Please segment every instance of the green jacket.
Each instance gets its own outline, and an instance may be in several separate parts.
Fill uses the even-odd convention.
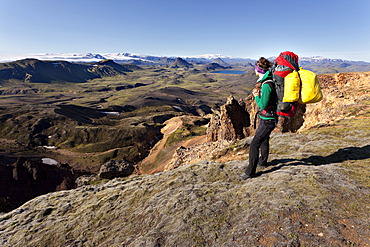
[[[262,82],[261,91],[260,90],[260,95],[255,96],[254,98],[258,107],[261,109],[259,110],[270,110],[268,109],[272,104],[270,101],[271,97],[273,97],[275,93],[273,88],[271,88],[269,84],[265,83],[262,83],[268,80],[272,80],[272,75],[270,71],[267,71],[264,75],[259,81],[260,82]],[[261,116],[259,113],[259,117],[262,119],[268,120],[275,119],[275,116],[268,117],[264,116]]]

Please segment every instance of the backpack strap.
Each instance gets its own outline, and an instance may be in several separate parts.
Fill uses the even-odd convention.
[[[258,114],[263,117],[270,118],[276,118],[276,112],[277,98],[276,94],[275,85],[274,81],[269,79],[269,80],[264,81],[262,84],[267,84],[270,86],[271,90],[270,98],[268,104],[267,108],[262,110],[261,108],[258,113]]]
[[[262,85],[264,84],[268,84],[269,85],[271,89],[271,93],[269,102],[269,106],[275,106],[277,104],[278,100],[276,89],[276,86],[274,81],[272,80],[267,80],[263,82]],[[268,109],[269,108],[265,109],[268,110]]]

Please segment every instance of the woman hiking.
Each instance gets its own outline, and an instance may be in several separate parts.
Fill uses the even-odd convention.
[[[257,165],[264,167],[266,167],[269,153],[269,143],[270,135],[276,125],[276,121],[277,117],[276,112],[276,103],[277,97],[275,89],[275,85],[272,79],[272,73],[270,70],[272,63],[263,57],[261,57],[255,64],[255,73],[259,78],[257,81],[256,88],[252,92],[257,105],[259,109],[258,112],[259,123],[253,139],[250,146],[249,159],[249,164],[245,167],[245,171],[240,175],[240,179],[243,180],[256,176],[256,171]],[[259,85],[261,85],[259,90]]]

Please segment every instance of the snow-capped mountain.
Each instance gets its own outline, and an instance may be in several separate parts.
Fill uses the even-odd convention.
[[[149,60],[146,58],[150,57],[150,56],[138,54],[130,53],[102,53],[102,57],[103,55],[105,59],[109,59],[117,61],[130,60]]]
[[[202,55],[187,56],[182,58],[189,59],[205,59],[214,60],[219,58],[224,59],[233,59],[236,57],[227,56],[219,54],[204,54]]]
[[[87,53],[41,53],[39,54],[26,54],[4,55],[0,55],[0,62],[10,62],[14,61],[28,58],[32,58],[40,60],[60,60],[72,62],[97,62],[106,59],[110,59],[115,61],[136,60],[145,60],[147,56],[129,53],[103,53],[99,54]]]
[[[99,54],[85,53],[41,53],[39,54],[22,54],[4,55],[0,55],[0,62],[10,62],[14,61],[28,58],[32,58],[40,60],[60,60],[74,62],[96,62],[106,58]]]
[[[38,54],[26,54],[4,55],[0,55],[0,62],[10,62],[14,61],[28,58],[32,58],[42,60],[62,60],[72,62],[97,62],[104,59],[110,59],[115,61],[122,62],[129,60],[141,60],[147,62],[155,62],[161,60],[166,57],[162,56],[156,56],[146,55],[131,53],[101,53],[97,54],[91,53],[42,53]],[[182,57],[183,59],[196,60],[214,60],[218,58],[227,59],[235,59],[235,58],[218,54],[204,54],[206,55],[201,55]],[[170,57],[174,59],[177,57],[176,56]]]
[[[308,62],[313,63],[311,62],[318,63],[341,63],[350,62],[349,60],[337,59],[326,58],[321,56],[315,56],[311,57],[300,57],[299,60],[301,62]]]

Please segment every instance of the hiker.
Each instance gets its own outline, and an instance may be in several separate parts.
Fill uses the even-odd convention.
[[[256,172],[257,165],[264,167],[266,167],[269,153],[269,143],[270,135],[276,125],[276,121],[277,117],[276,112],[276,107],[277,97],[274,83],[272,79],[272,73],[270,69],[273,64],[262,56],[255,64],[255,72],[259,79],[257,80],[256,87],[252,92],[257,105],[259,109],[258,112],[259,124],[250,146],[249,163],[245,168],[245,172],[240,175],[240,179],[243,180],[254,177]],[[260,150],[262,155],[259,157]]]

